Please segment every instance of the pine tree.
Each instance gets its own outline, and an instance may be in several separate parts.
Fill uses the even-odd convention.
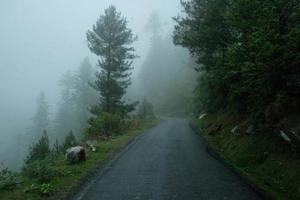
[[[88,48],[95,54],[101,58],[98,61],[98,65],[101,69],[96,75],[97,79],[93,85],[94,89],[100,93],[100,100],[96,106],[92,110],[93,114],[99,115],[99,110],[110,113],[121,113],[123,116],[134,109],[134,104],[126,104],[122,99],[126,92],[127,87],[131,84],[130,72],[133,61],[137,56],[134,53],[135,49],[131,45],[136,39],[131,30],[127,26],[128,23],[126,18],[122,17],[120,12],[118,12],[114,6],[111,6],[105,10],[105,14],[101,15],[99,19],[93,27],[93,29],[87,32]]]
[[[37,160],[41,160],[46,159],[46,158],[50,153],[51,152],[50,147],[50,143],[49,138],[46,131],[45,130],[42,136],[37,142],[33,144],[30,148],[29,154],[25,160],[25,164],[28,164],[32,162]]]
[[[65,135],[67,135],[70,131],[74,129],[75,125],[74,104],[74,93],[73,88],[74,82],[74,78],[70,71],[67,71],[63,76],[61,80],[60,81],[60,86],[62,87],[61,96],[61,100],[56,114],[55,123],[55,133],[57,138],[62,139],[63,139]]]
[[[151,33],[152,35],[152,39],[151,39],[152,44],[157,41],[158,43],[161,38],[161,34],[160,34],[162,30],[163,24],[160,16],[158,12],[153,12],[150,16],[149,20],[146,25],[145,28],[146,31]]]
[[[33,123],[29,135],[35,138],[38,137],[43,134],[44,130],[46,130],[49,126],[49,108],[44,92],[41,92],[38,97],[37,100],[37,109],[35,114],[32,120]]]
[[[180,47],[175,47],[172,41],[172,37],[168,33],[164,38],[161,32],[163,23],[158,13],[153,13],[150,17],[145,29],[151,34],[150,43],[151,44],[150,48],[138,75],[138,84],[143,94],[139,93],[145,97],[152,103],[156,114],[166,115],[167,114],[177,114],[185,112],[188,108],[188,105],[191,98],[194,84],[196,79],[192,67],[186,67],[190,65],[188,51]]]
[[[74,95],[75,107],[76,123],[77,127],[73,130],[78,130],[78,132],[82,132],[86,126],[87,121],[91,115],[89,111],[90,106],[91,106],[96,103],[97,96],[95,95],[97,95],[96,91],[91,88],[89,84],[90,82],[94,81],[94,70],[90,63],[88,58],[85,58],[81,64],[79,69],[75,76],[74,77]]]

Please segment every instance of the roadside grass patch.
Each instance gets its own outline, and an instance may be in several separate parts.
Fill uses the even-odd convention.
[[[101,163],[105,160],[109,159],[112,155],[123,147],[135,137],[142,133],[146,130],[158,124],[159,120],[155,120],[149,121],[140,122],[140,125],[130,128],[121,135],[113,136],[112,138],[105,141],[99,141],[99,146],[96,152],[93,152],[86,147],[86,161],[78,164],[71,165],[67,163],[63,154],[57,155],[57,157],[51,161],[51,170],[55,171],[55,172],[51,178],[45,182],[32,177],[24,176],[19,173],[17,173],[19,184],[10,190],[0,190],[0,200],[26,200],[24,199],[38,200],[47,199],[52,200],[57,200],[64,199],[72,194],[75,187],[83,181],[93,169],[97,168],[101,169]]]
[[[285,144],[273,134],[265,131],[260,131],[250,135],[245,133],[246,129],[250,125],[246,118],[235,118],[227,113],[225,114],[221,114],[209,115],[198,122],[198,127],[200,132],[212,147],[213,149],[217,151],[225,162],[236,170],[243,177],[250,183],[263,190],[269,196],[275,199],[287,199],[296,200],[300,199],[300,159],[291,156],[291,151],[289,146]],[[209,127],[214,124],[222,124],[222,128],[213,134],[209,134]],[[241,134],[237,136],[231,133],[231,130],[237,125],[239,126]]]

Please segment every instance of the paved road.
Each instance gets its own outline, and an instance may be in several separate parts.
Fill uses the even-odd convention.
[[[225,167],[218,161],[207,154],[205,144],[191,129],[188,124],[187,120],[181,119],[167,119],[158,126],[148,131],[134,142],[112,165],[108,171],[94,182],[81,197],[81,199],[88,200],[191,200],[217,200],[221,199],[234,200],[255,200],[260,198],[234,174]]]

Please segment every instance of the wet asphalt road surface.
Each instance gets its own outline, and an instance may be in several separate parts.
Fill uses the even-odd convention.
[[[205,144],[200,137],[195,134],[190,127],[187,120],[175,118],[167,118],[159,125],[146,132],[133,143],[114,161],[107,172],[96,178],[94,182],[88,187],[84,193],[80,195],[80,199],[87,200],[226,200],[256,200],[261,198],[254,191],[245,184],[232,172],[228,169],[219,161],[214,159],[207,153]]]

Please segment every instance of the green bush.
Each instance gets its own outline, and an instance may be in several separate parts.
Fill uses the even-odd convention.
[[[18,183],[17,178],[14,173],[7,169],[7,168],[0,170],[0,190],[7,190],[14,189],[17,185]]]
[[[122,118],[121,115],[117,114],[114,114],[105,112],[101,112],[101,113],[99,116],[89,119],[88,124],[89,122],[90,127],[88,128],[87,133],[90,135],[99,135],[110,136],[114,134],[120,134],[121,129],[124,123]]]
[[[25,188],[24,192],[27,193],[34,193],[38,194],[42,196],[49,196],[53,190],[53,186],[50,184],[42,183],[44,184],[33,184],[26,188]]]
[[[45,130],[44,134],[38,142],[32,146],[31,146],[30,150],[29,155],[25,161],[25,165],[22,170],[22,174],[28,178],[37,180],[39,182],[43,183],[51,181],[58,173],[57,172],[54,168],[53,165],[53,161],[52,159],[57,156],[57,147],[55,147],[56,150],[51,151],[49,143],[49,139],[47,134]],[[58,145],[58,143],[55,144]]]
[[[26,165],[33,162],[37,160],[43,160],[49,156],[51,152],[50,146],[49,143],[49,139],[47,134],[46,131],[45,131],[43,135],[39,141],[35,144],[30,147],[30,151],[28,156],[25,161],[25,163]]]
[[[59,174],[58,171],[54,169],[53,165],[53,161],[51,159],[48,159],[44,160],[37,160],[28,164],[27,164],[25,168],[23,168],[22,174],[27,177],[31,179],[34,179],[41,183],[45,183],[50,181],[56,176]]]

